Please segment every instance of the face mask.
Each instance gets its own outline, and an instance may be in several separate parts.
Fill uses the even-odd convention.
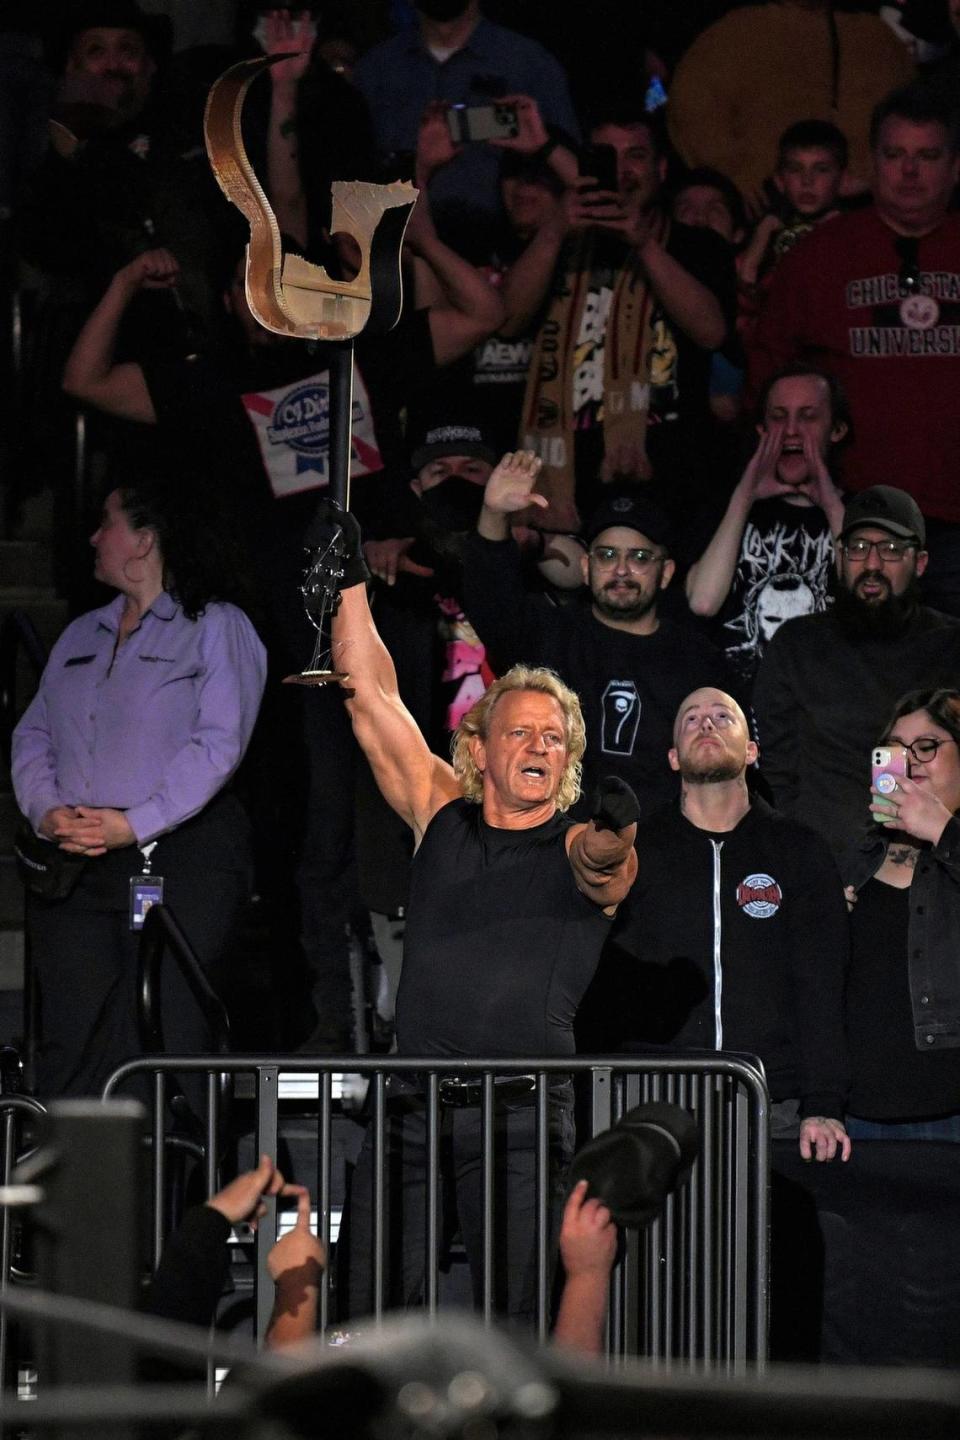
[[[453,20],[459,18],[468,8],[469,0],[416,0],[416,8],[428,18],[441,22]]]
[[[483,503],[484,487],[459,476],[451,476],[422,495],[421,504],[427,517],[441,530],[454,533],[467,531],[475,528]]]

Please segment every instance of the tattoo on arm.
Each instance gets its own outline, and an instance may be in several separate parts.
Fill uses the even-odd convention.
[[[280,122],[279,129],[279,134],[285,138],[296,134],[297,126],[295,115],[291,115]]]

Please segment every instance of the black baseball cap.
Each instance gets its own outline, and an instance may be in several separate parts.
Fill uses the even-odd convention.
[[[916,501],[904,491],[892,486],[878,485],[860,492],[849,499],[845,505],[843,525],[839,538],[843,539],[855,528],[871,525],[884,529],[896,537],[914,541],[922,548],[926,540],[925,521]]]
[[[581,1179],[588,1180],[588,1195],[597,1197],[607,1206],[618,1225],[639,1228],[653,1220],[661,1212],[669,1194],[680,1185],[692,1167],[700,1149],[698,1125],[690,1112],[668,1102],[650,1102],[627,1111],[616,1125],[587,1141],[572,1161],[569,1181],[571,1189]]]
[[[606,529],[620,526],[632,529],[669,551],[673,545],[672,525],[665,511],[638,486],[610,486],[600,503],[589,517],[582,533],[587,546]]]
[[[452,455],[477,457],[495,465],[499,456],[490,436],[477,423],[460,421],[433,426],[425,431],[419,443],[411,452],[410,462],[414,471],[418,471],[431,461]]]

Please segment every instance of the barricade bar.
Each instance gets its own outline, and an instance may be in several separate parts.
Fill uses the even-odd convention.
[[[115,1094],[132,1076],[152,1075],[155,1098],[159,1099],[163,1077],[173,1073],[252,1074],[255,1090],[256,1152],[276,1153],[281,1076],[316,1076],[318,1206],[329,1255],[331,1190],[334,1101],[350,1091],[349,1077],[370,1082],[366,1106],[372,1146],[371,1310],[379,1320],[392,1305],[388,1215],[392,1198],[389,1154],[392,1105],[387,1077],[400,1075],[422,1100],[426,1154],[423,1181],[424,1273],[421,1299],[428,1317],[440,1315],[444,1277],[439,1262],[444,1227],[440,1207],[443,1179],[441,1152],[447,1107],[441,1082],[448,1077],[476,1081],[476,1114],[482,1140],[478,1193],[483,1222],[483,1248],[475,1258],[479,1278],[478,1305],[487,1324],[496,1320],[494,1230],[498,1212],[498,1169],[493,1147],[498,1109],[496,1081],[515,1075],[533,1078],[530,1113],[535,1169],[535,1329],[542,1339],[549,1331],[555,1262],[553,1244],[560,1217],[551,1213],[549,1145],[551,1088],[560,1076],[591,1086],[578,1145],[640,1103],[661,1099],[692,1111],[701,1132],[701,1153],[687,1182],[668,1201],[661,1216],[643,1231],[628,1231],[625,1258],[614,1272],[608,1322],[608,1350],[611,1357],[636,1355],[699,1369],[717,1365],[732,1371],[766,1363],[768,1317],[768,1220],[769,1099],[759,1061],[724,1053],[698,1052],[672,1055],[459,1058],[379,1056],[227,1055],[145,1057],[122,1066],[109,1078],[103,1097]],[[256,1334],[263,1335],[273,1298],[265,1259],[276,1229],[274,1204],[258,1229],[256,1244]],[[329,1271],[323,1274],[319,1320],[323,1329],[351,1322],[335,1313]],[[215,1134],[216,1085],[208,1079],[206,1142]],[[205,1168],[208,1186],[217,1168],[207,1153]],[[159,1217],[153,1234],[163,1233],[165,1217]],[[161,1185],[155,1182],[154,1194],[162,1203]],[[162,1167],[162,1145],[153,1158]]]

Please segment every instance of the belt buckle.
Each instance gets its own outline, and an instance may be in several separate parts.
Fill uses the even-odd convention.
[[[453,1107],[464,1107],[481,1104],[481,1087],[477,1081],[461,1079],[455,1076],[447,1076],[440,1080],[438,1088],[439,1100],[443,1103]]]

